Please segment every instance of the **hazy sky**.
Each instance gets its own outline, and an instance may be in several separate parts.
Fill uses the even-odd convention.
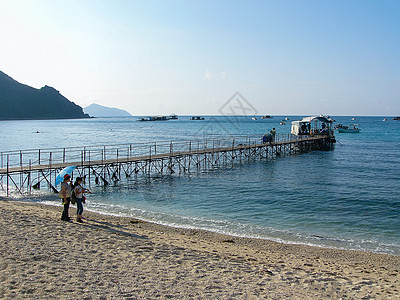
[[[247,1],[189,0],[175,1],[67,0],[0,0],[0,70],[22,83],[38,88],[47,85],[54,87],[70,100],[84,107],[94,102],[127,110],[134,115],[161,114],[215,114],[235,92],[239,91],[260,114],[304,115],[315,114],[348,115],[400,115],[400,1],[338,0]]]

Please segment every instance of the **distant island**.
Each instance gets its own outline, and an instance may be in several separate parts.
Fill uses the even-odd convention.
[[[44,119],[64,119],[85,118],[89,118],[90,116],[84,113],[82,107],[70,101],[62,95],[55,89],[46,85],[39,89],[34,88],[20,83],[1,71],[0,72],[0,103],[1,107],[0,112],[0,120],[21,120]]]
[[[130,113],[124,110],[117,108],[107,107],[94,103],[84,108],[84,112],[88,114],[93,117],[125,117],[132,116]]]

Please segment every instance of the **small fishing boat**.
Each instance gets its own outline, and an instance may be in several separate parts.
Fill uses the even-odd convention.
[[[350,119],[353,121],[357,119],[354,117]]]
[[[282,120],[280,123],[280,125],[285,125],[286,123],[286,121]]]
[[[273,118],[269,115],[265,115],[260,117],[262,118],[260,119],[268,119]]]
[[[289,119],[289,117],[285,117],[285,120],[288,121]]]
[[[252,117],[252,120],[257,120],[257,118],[256,117]]]
[[[385,118],[382,120],[383,122],[387,121],[387,118]]]
[[[358,133],[360,132],[360,128],[356,127],[359,125],[355,124],[352,124],[348,126],[346,125],[338,124],[336,127],[339,133]]]
[[[169,118],[165,116],[153,116],[149,117],[143,117],[137,120],[140,121],[165,121],[169,120]]]
[[[150,121],[150,117],[143,117],[139,119],[137,120],[139,121],[143,121],[141,122],[146,121]]]
[[[205,118],[203,117],[197,116],[193,116],[193,118],[192,116],[190,120],[205,120]]]
[[[400,120],[400,117],[395,117],[391,120]]]

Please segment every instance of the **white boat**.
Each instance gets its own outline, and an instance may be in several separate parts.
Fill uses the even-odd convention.
[[[252,120],[257,120],[257,118],[256,117],[252,117]]]
[[[356,124],[352,124],[348,126],[339,124],[336,129],[337,129],[339,133],[358,133],[360,132],[360,128],[358,128]]]
[[[280,125],[285,125],[286,123],[286,121],[282,121],[281,120]]]
[[[383,122],[387,121],[387,118],[385,118],[381,121],[385,121]]]

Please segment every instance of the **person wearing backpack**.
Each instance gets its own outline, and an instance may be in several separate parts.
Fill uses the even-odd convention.
[[[82,184],[83,181],[81,177],[77,177],[73,186],[73,193],[76,199],[77,209],[77,217],[76,221],[80,223],[84,222],[83,221],[82,219],[83,207],[83,203],[85,203],[85,200],[84,193],[89,192],[89,193],[91,192],[87,189],[83,188],[81,184]]]

